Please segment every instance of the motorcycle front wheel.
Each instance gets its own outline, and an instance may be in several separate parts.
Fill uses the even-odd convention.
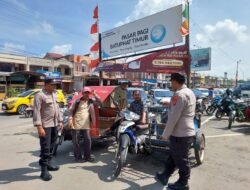
[[[215,115],[217,119],[221,119],[223,115],[223,112],[218,110],[217,111]]]
[[[129,136],[125,134],[120,137],[120,141],[117,152],[116,157],[116,161],[117,161],[115,170],[114,175],[114,177],[118,177],[120,175],[122,167],[124,167],[124,164],[125,166],[128,151],[129,141]]]
[[[207,115],[212,115],[216,109],[214,106],[208,106],[208,108],[206,110]]]

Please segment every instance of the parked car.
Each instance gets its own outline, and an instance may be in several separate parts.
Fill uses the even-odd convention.
[[[208,97],[209,95],[209,90],[205,88],[197,88],[197,90],[199,90],[202,94],[204,97]]]
[[[144,89],[142,88],[128,88],[128,105],[129,105],[134,101],[133,96],[133,91],[138,90],[140,92],[141,98],[144,103],[146,103],[147,99],[147,95]]]
[[[217,97],[218,96],[222,96],[225,92],[226,91],[220,88],[215,88],[213,91],[213,98]]]
[[[245,83],[240,85],[233,90],[233,95],[236,96],[241,96],[242,91],[250,91],[250,81],[249,81]]]
[[[35,94],[36,94],[42,90],[40,89],[31,89],[33,90],[29,90],[22,93],[16,97],[13,97],[5,99],[2,104],[2,109],[4,112],[11,113],[17,113],[22,115],[28,107],[29,105],[33,103]],[[57,90],[57,95],[58,99],[57,100],[60,106],[64,105],[66,102],[64,95],[62,91],[63,90]]]
[[[170,103],[171,97],[173,96],[173,92],[168,89],[153,89],[148,93],[152,96],[154,103],[160,103],[162,102],[166,103],[166,102]]]
[[[192,89],[193,93],[195,94],[196,98],[203,98],[207,97],[207,96],[203,94],[201,90],[197,89]]]

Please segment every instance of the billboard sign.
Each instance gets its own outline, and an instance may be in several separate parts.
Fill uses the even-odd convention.
[[[192,59],[191,64],[191,71],[207,71],[211,70],[211,48],[205,48],[201,49],[191,50],[191,55]]]
[[[35,72],[46,75],[46,78],[48,78],[61,79],[61,73],[59,72],[55,72],[40,70],[38,70]]]
[[[154,48],[158,48],[173,44],[182,42],[183,39],[179,30],[182,22],[182,4],[177,6],[155,14],[133,22],[124,25],[110,30],[102,33],[101,36],[101,52],[103,60],[107,60],[116,57],[121,57],[127,54],[135,54],[136,52],[147,51]]]
[[[186,72],[187,66],[188,66],[190,61],[190,57],[188,54],[188,50],[186,46],[184,45],[185,46],[174,47],[167,49],[161,50],[157,52],[152,53],[134,60],[126,63],[120,64],[116,64],[113,62],[105,61],[107,62],[101,62],[95,70],[95,72],[102,72],[100,71],[109,72],[123,72],[121,73],[127,72],[150,73],[167,73],[182,72]]]

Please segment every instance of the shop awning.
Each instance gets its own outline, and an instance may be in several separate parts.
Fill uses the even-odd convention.
[[[111,95],[114,90],[117,87],[115,86],[88,86],[90,89],[95,91],[96,93],[100,98],[102,103],[107,99],[109,95]],[[72,105],[72,102],[73,104],[76,100],[81,98],[82,96],[81,92],[80,94],[76,96],[70,101],[70,105]]]

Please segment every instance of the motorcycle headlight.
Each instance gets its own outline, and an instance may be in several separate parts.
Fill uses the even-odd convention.
[[[131,113],[131,116],[133,120],[139,120],[140,118],[140,116],[139,115],[135,113]]]
[[[131,114],[127,114],[127,112],[124,116],[127,121],[129,121],[133,120],[133,116],[132,118]]]
[[[132,112],[127,113],[125,115],[125,119],[129,121],[135,120],[135,121],[140,119],[140,116]]]
[[[119,116],[123,118],[125,118],[125,116],[124,112],[119,112]]]

